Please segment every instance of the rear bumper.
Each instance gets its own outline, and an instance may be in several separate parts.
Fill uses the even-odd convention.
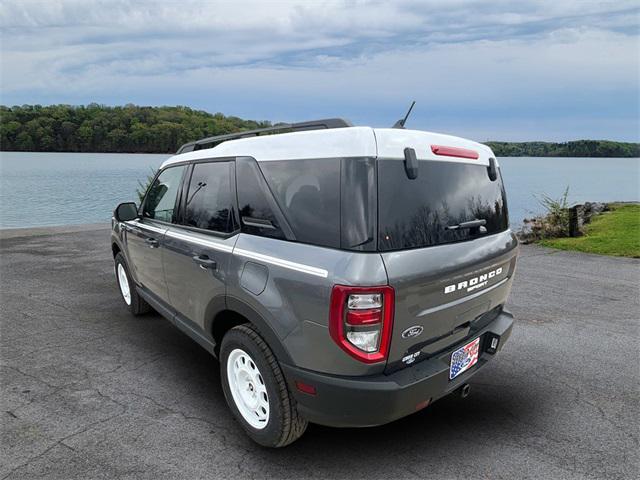
[[[432,402],[452,392],[463,385],[495,355],[485,352],[489,332],[501,337],[497,350],[500,351],[510,336],[513,324],[513,315],[504,311],[474,336],[481,336],[481,351],[477,364],[451,381],[449,379],[449,365],[451,354],[459,345],[428,359],[389,375],[382,374],[368,377],[341,377],[318,373],[282,364],[291,391],[297,400],[299,413],[311,422],[336,427],[360,427],[381,425],[403,417],[415,412],[426,402]],[[295,385],[296,380],[315,387],[317,394],[311,395],[300,392]]]

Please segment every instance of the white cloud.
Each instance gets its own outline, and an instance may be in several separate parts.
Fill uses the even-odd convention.
[[[446,123],[447,116],[486,110],[503,117],[522,118],[523,125],[542,108],[560,107],[550,113],[565,118],[582,115],[596,118],[607,98],[613,103],[601,119],[618,125],[638,101],[638,10],[636,1],[599,1],[563,2],[540,0],[515,2],[501,1],[355,1],[240,2],[58,1],[4,1],[0,6],[0,26],[2,30],[1,86],[3,103],[32,102],[178,103],[254,117],[281,120],[274,111],[293,119],[308,117],[310,110],[331,106],[352,112],[352,116],[375,116],[417,97],[423,111],[429,111]]]

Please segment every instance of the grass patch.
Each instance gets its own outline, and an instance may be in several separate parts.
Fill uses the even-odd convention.
[[[569,238],[560,238],[546,239],[539,242],[540,245],[563,250],[569,250],[606,255],[640,258],[640,205],[634,204],[611,204],[611,211],[605,212],[594,217],[589,225],[585,226],[585,235],[581,237]]]

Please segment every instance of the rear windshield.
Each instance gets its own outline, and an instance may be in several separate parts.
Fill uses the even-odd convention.
[[[380,159],[378,165],[378,250],[385,251],[432,246],[471,239],[504,231],[508,228],[507,208],[501,178],[493,182],[489,179],[486,166],[463,163],[435,161],[419,161],[419,173],[416,179],[409,179],[406,174],[403,160]],[[447,227],[473,220],[486,220],[486,232],[481,233],[478,228],[468,229],[447,229]]]

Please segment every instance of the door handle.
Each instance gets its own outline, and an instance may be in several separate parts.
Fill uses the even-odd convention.
[[[147,238],[146,237],[145,242],[150,248],[157,248],[159,245],[159,241],[154,238]]]
[[[217,263],[215,260],[211,259],[206,255],[196,255],[192,257],[193,261],[200,266],[201,269],[208,270],[206,269],[217,270]]]

